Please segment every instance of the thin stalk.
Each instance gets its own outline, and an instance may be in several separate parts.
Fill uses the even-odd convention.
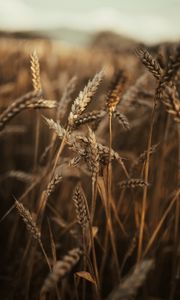
[[[152,246],[152,245],[156,238],[162,226],[168,215],[173,207],[176,202],[177,204],[177,198],[178,198],[180,194],[180,189],[175,195],[167,208],[160,220],[151,237],[150,238],[146,247],[143,254],[143,257],[147,254],[149,250]]]
[[[107,177],[108,181],[107,185],[108,195],[108,210],[110,210],[111,194],[112,182],[112,178],[111,161],[111,157],[112,141],[112,113],[113,112],[109,111],[109,157],[108,164]],[[110,214],[110,211],[109,212]]]
[[[173,300],[175,295],[177,283],[177,279],[175,279],[179,276],[180,266],[180,259],[178,251],[179,245],[179,235],[180,217],[180,196],[179,196],[176,202],[175,209],[175,213],[174,232],[174,240],[173,259],[172,278],[172,286],[169,299],[172,300]],[[178,163],[177,180],[177,184],[179,184],[180,180],[180,128],[179,123],[177,127],[178,141]]]
[[[143,241],[144,235],[145,217],[147,205],[147,196],[148,188],[146,184],[144,187],[143,193],[142,208],[142,209],[139,234],[138,248],[137,261],[139,262],[141,258],[142,254]],[[145,164],[144,177],[144,181],[147,182],[148,182],[149,175],[149,171],[150,153],[150,149],[152,142],[152,136],[154,123],[155,107],[155,103],[152,111],[150,127],[148,142],[147,153],[147,158]]]
[[[66,143],[66,136],[69,129],[67,126],[66,132],[62,140],[57,154],[55,160],[52,170],[52,175],[53,175],[57,165],[60,155],[61,155]]]
[[[33,168],[35,172],[37,168],[38,154],[39,147],[40,131],[40,123],[39,108],[36,113],[36,124],[35,139],[35,145],[34,160],[34,166]]]
[[[117,268],[117,272],[119,276],[120,274],[120,270],[118,257],[115,242],[115,238],[113,230],[112,222],[111,217],[111,199],[112,181],[112,173],[111,158],[112,140],[112,112],[110,109],[109,114],[109,158],[107,172],[107,219],[110,236],[110,238],[114,255],[115,263]]]
[[[97,180],[95,181],[92,180],[92,194],[91,209],[91,221],[93,225],[93,222],[96,208],[96,204],[97,188]]]
[[[50,272],[52,272],[52,269],[47,255],[44,248],[42,243],[40,239],[39,242],[38,240],[41,249],[46,261],[49,268]]]

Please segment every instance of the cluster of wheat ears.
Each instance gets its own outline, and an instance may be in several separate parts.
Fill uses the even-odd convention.
[[[180,295],[177,283],[180,277],[180,206],[179,202],[180,192],[179,186],[180,178],[180,115],[179,86],[180,47],[176,46],[170,55],[151,55],[146,48],[136,48],[132,56],[142,71],[133,82],[121,64],[116,67],[116,60],[113,68],[107,64],[90,79],[86,78],[80,82],[81,87],[85,81],[85,87],[77,94],[78,80],[73,76],[66,84],[59,101],[46,96],[43,86],[51,84],[45,77],[45,84],[41,75],[42,64],[36,51],[29,57],[33,90],[13,101],[0,113],[0,137],[2,146],[6,135],[16,133],[17,126],[13,125],[17,117],[32,111],[30,123],[34,130],[33,157],[31,172],[12,167],[1,175],[1,184],[5,192],[9,187],[5,185],[10,184],[9,196],[3,194],[4,200],[9,197],[11,205],[2,214],[0,224],[1,228],[9,221],[8,231],[7,255],[0,253],[5,256],[8,280],[1,279],[5,288],[10,290],[5,299],[105,299],[109,300],[142,299],[175,299]],[[168,279],[162,275],[164,269],[169,273]],[[163,279],[168,287],[163,294]],[[9,280],[14,283],[8,289]],[[170,266],[164,267],[168,259]],[[17,181],[22,184],[17,188]],[[15,184],[15,192],[11,189]]]

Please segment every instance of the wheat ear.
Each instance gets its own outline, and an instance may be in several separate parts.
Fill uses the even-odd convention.
[[[144,181],[145,180],[140,179],[136,179],[132,178],[130,179],[125,181],[121,181],[119,184],[120,188],[130,188],[143,187],[148,185],[149,184]]]
[[[61,259],[63,260],[58,261],[55,263],[51,273],[48,276],[45,280],[43,285],[41,289],[41,295],[45,294],[55,287],[57,282],[66,276],[78,262],[82,253],[83,252],[79,249],[81,248],[75,248],[71,250]]]
[[[142,62],[148,70],[152,73],[155,78],[159,80],[162,74],[162,70],[157,60],[152,57],[150,53],[149,53],[147,49],[142,48],[138,48],[137,50],[136,48],[136,53],[141,60]]]
[[[1,131],[8,122],[12,118],[23,110],[27,108],[30,104],[35,103],[38,101],[40,96],[41,96],[41,92],[38,92],[34,91],[26,94],[16,100],[0,115],[0,129]]]
[[[41,238],[41,234],[34,220],[33,220],[32,216],[28,210],[23,206],[23,204],[16,200],[15,201],[15,206],[19,214],[22,218],[26,225],[28,231],[32,234],[33,238],[37,239],[39,242]]]
[[[123,280],[115,290],[111,292],[111,294],[105,299],[108,300],[126,300],[136,295],[138,288],[142,286],[149,272],[153,267],[153,260],[149,259],[150,260],[145,260],[136,265],[133,271],[127,278]]]
[[[76,120],[77,120],[79,116],[83,113],[89,103],[96,92],[98,87],[102,80],[103,76],[103,71],[97,73],[92,80],[88,82],[87,86],[85,87],[83,91],[80,92],[78,97],[75,100],[71,108],[71,109],[68,120],[69,126],[73,126],[75,121]]]
[[[38,56],[35,50],[31,56],[31,57],[30,61],[31,65],[32,81],[34,90],[37,91],[37,92],[42,90],[41,82],[40,77],[40,68]]]
[[[32,217],[31,213],[23,206],[23,204],[16,200],[15,201],[15,207],[25,223],[28,231],[30,232],[33,238],[37,240],[39,244],[46,261],[50,271],[51,271],[51,266],[49,262],[49,260],[46,253],[42,243],[41,240],[41,234],[39,229]]]
[[[87,227],[87,226],[89,222],[89,214],[88,210],[87,205],[84,194],[80,185],[81,184],[78,184],[75,189],[73,193],[73,195],[72,199],[75,206],[76,214],[78,223],[79,223],[83,230],[84,229]]]

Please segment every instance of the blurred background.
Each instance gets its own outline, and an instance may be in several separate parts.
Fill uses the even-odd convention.
[[[130,0],[126,1],[122,0],[98,0],[84,1],[80,0],[76,1],[48,0],[8,0],[4,1],[0,0],[0,29],[2,33],[13,32],[19,33],[24,32],[29,34],[34,33],[52,37],[53,38],[64,40],[66,42],[81,44],[87,43],[93,33],[99,31],[113,31],[122,35],[138,41],[150,44],[169,41],[175,41],[180,38],[180,21],[179,16],[180,4],[180,0],[153,0],[149,1],[139,0]]]

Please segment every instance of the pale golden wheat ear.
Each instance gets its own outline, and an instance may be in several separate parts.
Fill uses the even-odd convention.
[[[38,92],[42,91],[42,87],[40,73],[40,65],[38,56],[36,51],[34,51],[31,56],[30,59],[31,68],[32,82],[34,90],[34,91]],[[58,106],[56,101],[54,100],[47,100],[40,97],[38,102],[33,104],[29,105],[29,108],[50,109],[56,108]]]
[[[59,121],[55,122],[54,120],[46,118],[47,117],[43,117],[47,124],[48,124],[49,128],[53,130],[57,135],[60,139],[63,139],[65,135],[66,131],[61,125]]]
[[[78,262],[81,256],[82,252],[80,249],[81,248],[75,248],[71,250],[59,261],[56,261],[56,262],[53,267],[52,271],[45,280],[43,285],[41,289],[41,295],[43,295],[45,294],[55,287],[59,280],[63,279],[72,269]]]
[[[118,287],[114,289],[111,293],[106,299],[107,300],[127,300],[136,295],[137,291],[143,284],[146,279],[147,276],[151,269],[153,269],[154,263],[152,259],[148,259],[150,260],[145,260],[136,265],[134,269],[131,274],[124,279],[119,285]]]
[[[33,87],[35,91],[41,91],[42,89],[40,77],[40,68],[39,59],[36,51],[34,51],[31,56],[30,60],[31,66],[32,79]]]
[[[102,71],[98,73],[97,73],[92,80],[88,82],[87,86],[85,86],[84,90],[80,92],[78,97],[75,100],[72,105],[68,120],[68,122],[69,126],[73,126],[75,121],[76,120],[77,120],[82,113],[83,113],[87,106],[90,102],[95,94],[98,88],[98,87],[102,80],[104,72]]]

